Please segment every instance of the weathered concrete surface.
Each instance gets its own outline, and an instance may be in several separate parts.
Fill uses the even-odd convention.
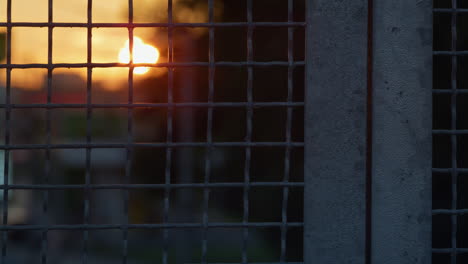
[[[366,132],[366,97],[367,21],[367,0],[350,1],[336,0],[308,0],[307,59],[307,72],[305,132],[305,228],[304,255],[305,263],[335,264],[340,263],[363,264],[365,257],[365,193],[366,150],[365,146]]]
[[[431,128],[432,108],[431,104],[432,74],[432,2],[428,0],[380,0],[374,2],[374,35],[373,86],[374,90],[373,115],[373,160],[372,255],[372,263],[387,264],[404,264],[431,263]]]

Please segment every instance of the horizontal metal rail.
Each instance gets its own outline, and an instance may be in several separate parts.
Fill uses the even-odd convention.
[[[459,253],[468,253],[468,248],[433,248],[432,251],[434,253],[454,253],[452,252]]]
[[[433,134],[442,134],[455,135],[468,134],[468,130],[464,129],[446,129],[448,130],[440,129],[434,129],[432,130]]]
[[[232,102],[188,102],[186,103],[150,103],[114,104],[69,104],[51,103],[43,104],[0,104],[0,109],[4,108],[17,109],[40,108],[48,109],[61,108],[87,108],[88,106],[92,108],[164,108],[175,107],[179,108],[186,107],[248,107],[248,106],[256,108],[263,107],[304,107],[304,102]]]
[[[204,228],[203,224],[199,223],[167,223],[163,224],[100,224],[66,225],[4,225],[0,226],[0,231],[27,230],[98,230],[121,229],[153,229],[176,228],[178,229],[183,228],[189,229],[190,228]],[[236,223],[208,223],[206,228],[231,228],[254,227],[279,227],[284,224],[280,222],[255,222],[241,223],[243,222]],[[288,227],[302,227],[304,223],[298,222],[289,222],[285,224]]]
[[[449,173],[454,171],[456,172],[460,172],[464,173],[462,172],[468,173],[468,168],[433,168],[432,170],[433,172],[444,173]]]
[[[458,89],[454,90],[450,89],[433,89],[433,93],[436,94],[463,94],[468,93],[468,89]]]
[[[433,215],[446,214],[454,215],[455,214],[466,214],[468,213],[468,209],[434,209],[432,212]]]
[[[149,27],[172,28],[178,28],[182,27],[189,28],[200,27],[204,28],[219,27],[291,27],[306,27],[306,22],[231,22],[209,23],[61,23],[55,22],[49,23],[45,22],[41,23],[35,22],[14,22],[6,23],[0,23],[0,27],[61,27],[72,28],[76,27],[91,28],[130,28]]]
[[[0,149],[4,150],[33,149],[72,149],[103,148],[124,148],[133,147],[164,148],[171,147],[169,148],[186,147],[303,147],[305,143],[299,142],[214,142],[210,143],[204,142],[162,142],[160,143],[157,142],[153,143],[85,143],[63,144],[18,144],[0,145]]]
[[[184,183],[156,184],[55,184],[51,185],[37,184],[18,184],[0,185],[0,190],[12,189],[31,190],[60,190],[83,189],[85,188],[94,189],[119,190],[124,189],[187,189],[191,188],[195,189],[214,188],[240,188],[245,187],[245,183],[241,182],[225,182],[223,183]],[[303,187],[305,183],[301,182],[250,182],[248,186],[255,187]]]
[[[435,55],[439,55],[456,56],[464,56],[468,55],[468,51],[462,50],[460,51],[434,51],[433,54]]]
[[[432,10],[436,13],[467,13],[468,11],[468,9],[466,8],[435,8]]]
[[[245,62],[241,61],[237,62],[227,61],[222,61],[218,62],[213,62],[211,65],[210,62],[182,62],[160,63],[155,64],[147,63],[129,63],[125,64],[121,63],[66,63],[44,64],[39,63],[29,64],[0,64],[0,68],[11,69],[18,69],[41,68],[47,69],[64,68],[118,68],[141,67],[147,67],[162,68],[167,67],[171,68],[182,67],[208,67],[214,65],[218,67],[222,66],[227,67],[241,67],[256,66],[260,67],[273,66],[283,66],[287,67],[298,66],[304,66],[306,62],[302,61],[291,62],[283,61],[267,61],[263,62],[259,61],[253,61]]]

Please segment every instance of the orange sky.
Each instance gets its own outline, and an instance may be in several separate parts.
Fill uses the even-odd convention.
[[[35,63],[47,63],[47,28],[14,28],[12,35],[12,63],[16,64]],[[85,63],[87,56],[87,28],[55,28],[53,38],[53,63]],[[98,28],[93,30],[93,62],[118,62],[118,54],[128,38],[128,30],[124,28]],[[12,22],[46,22],[48,15],[48,0],[12,0]],[[127,22],[128,16],[128,0],[93,0],[93,21],[98,23]],[[54,0],[54,22],[87,22],[87,0]],[[135,22],[165,22],[167,17],[167,0],[134,0],[134,16]],[[24,70],[14,69],[12,75],[12,86],[28,89],[38,89],[42,83],[46,71],[42,69],[32,69]],[[103,82],[111,89],[127,78],[128,69],[119,68],[111,69],[98,69],[94,71],[93,80]],[[207,7],[201,6],[196,10],[184,8],[175,1],[173,10],[179,15],[178,20],[182,22],[206,22]],[[136,28],[134,34],[153,46],[163,45],[167,44],[167,39],[156,39],[156,29],[146,28]],[[6,21],[6,0],[0,0],[0,21]],[[74,72],[85,77],[86,70],[80,69],[58,69],[53,72]],[[147,74],[156,74],[158,70],[153,69]],[[0,74],[0,80],[4,80],[4,74]],[[0,31],[6,31],[3,27]],[[162,57],[160,61],[165,61]]]

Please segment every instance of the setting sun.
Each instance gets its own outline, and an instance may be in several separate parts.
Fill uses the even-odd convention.
[[[133,46],[133,63],[156,63],[158,60],[160,55],[158,49],[150,45],[143,42],[143,40],[138,37],[134,37]],[[129,63],[130,61],[129,44],[129,40],[127,40],[124,47],[120,50],[119,55],[119,63]],[[149,67],[137,67],[133,70],[135,74],[144,74],[149,71]]]

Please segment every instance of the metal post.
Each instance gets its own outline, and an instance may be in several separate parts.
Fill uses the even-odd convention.
[[[176,153],[177,177],[179,182],[184,183],[193,183],[196,181],[195,176],[195,169],[194,151],[190,148],[179,148]],[[178,142],[194,142],[195,124],[195,108],[178,108],[176,118],[177,129],[176,133]],[[193,217],[194,211],[194,190],[190,189],[181,189],[177,194],[177,205],[178,217],[177,221],[188,223],[196,221]],[[193,230],[184,230],[183,235],[177,238],[177,252],[176,263],[189,263],[194,250],[193,248],[198,240],[194,238],[194,234]],[[179,97],[182,102],[195,102],[194,80],[195,74],[194,69],[189,68],[184,70],[184,75],[181,77],[179,89]],[[182,56],[188,61],[193,61],[194,59],[196,41],[193,38],[190,33],[186,33],[178,39],[180,43],[184,43]]]
[[[428,0],[411,1],[403,0],[380,0],[375,2],[374,12],[373,87],[373,137],[372,204],[372,263],[422,263],[426,264],[431,263],[431,164],[432,94],[432,1]]]
[[[365,260],[366,242],[365,238],[366,230],[366,119],[367,44],[367,1],[316,0],[307,2],[307,44],[305,136],[305,200],[304,223],[304,260],[306,264],[318,263],[323,264],[349,263],[363,264]]]

